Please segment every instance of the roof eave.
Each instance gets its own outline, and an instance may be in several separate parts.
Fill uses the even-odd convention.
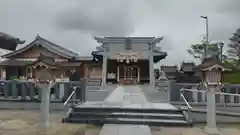
[[[167,57],[167,53],[166,52],[162,52],[162,54],[161,55],[153,56],[154,62],[155,63],[159,62],[161,60],[165,59]]]
[[[19,49],[9,53],[2,56],[0,57],[4,58],[8,58],[23,52],[24,51],[25,51],[33,46],[33,43],[36,42],[36,39],[30,43],[22,48]]]
[[[23,52],[34,46],[34,45],[38,43],[34,43],[39,40],[43,40],[50,43],[54,45],[57,45],[49,41],[47,41],[47,40],[43,38],[38,35],[37,35],[34,41],[33,41],[24,47],[20,49],[4,55],[0,57],[4,58],[8,58]],[[72,59],[78,57],[76,54],[76,56],[72,56],[61,53],[57,51],[52,48],[47,48],[46,46],[42,46],[49,51],[54,53],[58,55],[68,59]]]
[[[202,71],[210,71],[215,68],[221,68],[222,71],[230,71],[232,70],[225,67],[222,65],[216,64],[214,64],[208,67],[204,67],[203,66]]]

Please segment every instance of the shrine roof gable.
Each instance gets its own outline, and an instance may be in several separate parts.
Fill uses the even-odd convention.
[[[7,54],[2,56],[2,58],[9,58],[21,53],[23,53],[28,50],[35,46],[40,46],[56,54],[65,58],[71,59],[74,58],[78,58],[79,56],[78,54],[71,51],[65,48],[55,44],[43,38],[38,35],[37,35],[34,41],[33,41],[24,47],[22,48]]]
[[[231,70],[227,68],[219,59],[216,55],[214,55],[210,57],[203,60],[202,64],[198,65],[198,69],[200,69],[202,71],[209,71],[209,70],[211,71],[213,69],[221,69],[223,71],[227,71]]]

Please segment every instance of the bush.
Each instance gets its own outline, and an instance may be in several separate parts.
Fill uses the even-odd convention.
[[[232,71],[229,72],[225,73],[224,72],[223,81],[224,83],[239,84],[240,84],[240,71],[236,70]]]

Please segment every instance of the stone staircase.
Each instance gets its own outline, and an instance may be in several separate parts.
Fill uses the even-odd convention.
[[[86,86],[87,90],[100,90],[101,84],[101,79],[99,78],[91,78],[87,80],[87,88]]]
[[[191,126],[192,124],[187,118],[186,114],[182,111],[178,109],[157,109],[145,108],[147,109],[139,108],[131,108],[109,107],[93,107],[82,106],[78,107],[73,107],[69,112],[66,118],[63,118],[63,122],[70,123],[76,123],[95,124],[99,125],[106,124],[137,124],[141,125],[158,126],[171,126],[178,127],[187,126]]]

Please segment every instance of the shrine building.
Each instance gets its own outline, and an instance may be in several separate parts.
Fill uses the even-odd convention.
[[[31,42],[23,47],[12,52],[2,56],[5,60],[0,63],[1,73],[1,79],[4,80],[21,79],[25,79],[29,78],[36,79],[37,77],[37,68],[40,67],[52,68],[54,78],[68,78],[69,76],[70,70],[75,69],[78,73],[81,78],[88,78],[91,74],[88,67],[91,67],[91,65],[97,65],[92,60],[93,58],[88,56],[88,57],[79,56],[78,54],[49,41],[48,40],[37,35],[35,39]],[[91,73],[91,68],[90,71]]]
[[[135,84],[148,83],[153,84],[155,83],[154,68],[154,63],[156,63],[163,59],[167,56],[167,53],[160,50],[162,49],[155,44],[160,43],[163,37],[158,38],[152,37],[96,37],[95,40],[102,45],[96,47],[97,51],[93,51],[92,54],[95,60],[102,62],[102,85],[109,83]]]
[[[73,69],[78,73],[81,78],[92,79],[96,79],[100,80],[102,85],[105,85],[109,83],[136,84],[148,83],[153,84],[155,83],[154,68],[154,64],[165,58],[168,54],[166,52],[162,52],[160,47],[155,44],[162,42],[160,41],[164,38],[146,37],[95,37],[95,40],[100,44],[92,54],[88,56],[82,56],[78,54],[37,35],[33,41],[21,48],[2,56],[5,60],[0,63],[1,79],[4,80],[9,80],[18,78],[37,78],[38,67],[52,68],[54,78],[68,78],[70,73],[69,71]]]

